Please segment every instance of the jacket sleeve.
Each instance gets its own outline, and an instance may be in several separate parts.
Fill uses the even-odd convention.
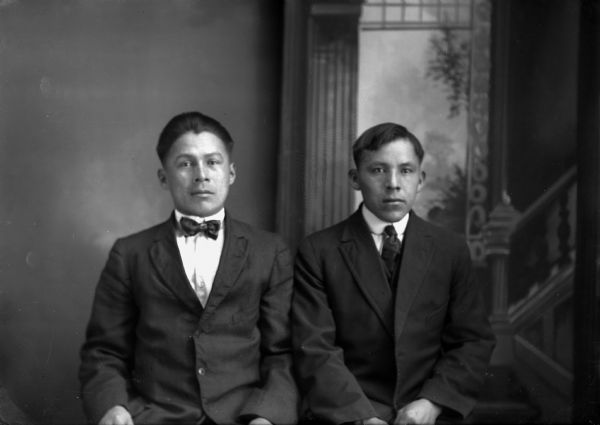
[[[108,409],[116,405],[127,407],[129,401],[130,373],[132,367],[133,345],[137,314],[137,310],[133,299],[126,265],[117,240],[112,249],[96,289],[91,316],[86,333],[86,339],[80,352],[81,362],[79,373],[84,409],[87,417],[94,424],[98,422]]]
[[[305,416],[336,423],[350,422],[377,416],[375,409],[364,393],[356,379],[344,363],[344,353],[342,348],[336,344],[336,327],[334,317],[329,302],[323,268],[327,265],[307,239],[301,245],[296,257],[294,278],[295,282],[292,312],[292,328],[296,370],[299,385],[304,398],[303,407]]]
[[[481,288],[474,277],[469,251],[464,242],[461,247],[456,250],[457,254],[454,260],[449,301],[444,327],[441,337],[441,355],[435,365],[431,377],[425,381],[419,396],[426,398],[466,418],[475,405],[478,394],[484,380],[486,371],[495,343],[495,338],[490,326],[482,296]]]
[[[290,323],[290,310],[292,294],[292,267],[289,249],[281,243],[275,255],[268,283],[261,296],[259,327],[261,338],[261,359],[260,366],[262,385],[254,391],[241,411],[240,416],[244,422],[253,417],[262,417],[276,424],[291,424],[297,422],[298,402],[298,391],[293,377]]]

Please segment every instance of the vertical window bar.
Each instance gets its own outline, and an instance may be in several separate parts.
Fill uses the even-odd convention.
[[[401,7],[401,12],[402,10],[401,17],[402,22],[406,21],[406,12],[407,4],[406,0],[402,0]]]
[[[459,0],[455,0],[455,22],[459,22],[460,20],[460,2]]]

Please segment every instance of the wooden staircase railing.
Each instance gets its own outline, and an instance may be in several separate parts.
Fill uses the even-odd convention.
[[[521,214],[512,207],[509,197],[504,195],[503,202],[492,211],[483,232],[488,260],[492,270],[492,323],[499,342],[491,365],[503,365],[516,371],[526,387],[544,388],[540,409],[542,418],[558,406],[565,406],[559,418],[568,420],[573,381],[572,332],[573,314],[572,303],[575,250],[576,204],[577,171],[573,166]]]
[[[511,236],[508,269],[508,308],[507,312],[515,334],[535,347],[557,365],[557,374],[560,366],[572,372],[572,307],[573,277],[575,252],[576,169],[572,168],[564,175],[541,197],[524,212],[516,223]]]
[[[552,276],[573,263],[574,259],[576,169],[572,168],[566,173],[523,213],[516,222],[510,236],[510,254],[508,266],[508,277],[509,281],[508,296],[509,307],[521,301],[548,281]]]

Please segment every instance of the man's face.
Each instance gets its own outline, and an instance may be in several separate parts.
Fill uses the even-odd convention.
[[[399,139],[381,146],[377,151],[364,151],[357,169],[352,169],[349,173],[353,189],[362,191],[363,200],[367,208],[380,219],[387,222],[396,222],[403,218],[412,208],[418,193],[421,189],[426,175],[421,169],[418,158],[411,143],[404,139]]]
[[[196,134],[189,132],[181,136],[171,147],[158,174],[159,180],[162,187],[170,191],[176,209],[185,214],[205,217],[216,213],[223,207],[229,191],[229,187],[235,181],[235,169],[223,142],[215,135],[207,131]]]

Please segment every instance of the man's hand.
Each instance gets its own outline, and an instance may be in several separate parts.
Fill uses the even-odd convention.
[[[264,418],[260,417],[258,417],[253,419],[247,424],[250,425],[272,425],[272,423],[268,420]]]
[[[434,424],[441,411],[441,407],[426,399],[421,398],[406,405],[401,409],[399,410],[393,425],[404,425],[409,424],[430,425]]]
[[[134,425],[132,418],[128,410],[126,410],[123,406],[117,405],[108,410],[103,417],[99,421],[98,425]]]

